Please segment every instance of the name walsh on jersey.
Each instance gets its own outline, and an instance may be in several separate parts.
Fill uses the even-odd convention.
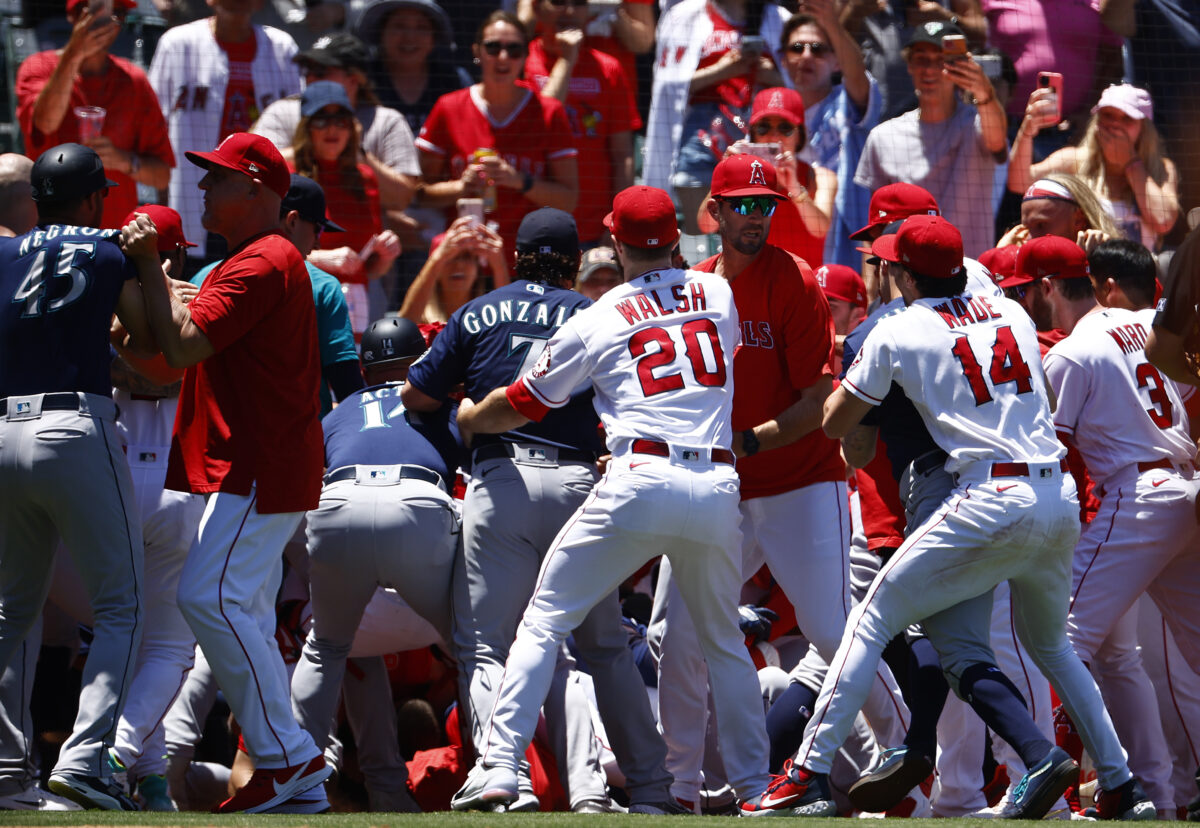
[[[657,289],[649,289],[630,298],[617,302],[614,307],[630,326],[647,319],[679,313],[695,312],[708,310],[703,284],[693,282],[687,286],[680,284],[670,287],[671,307],[665,304]]]

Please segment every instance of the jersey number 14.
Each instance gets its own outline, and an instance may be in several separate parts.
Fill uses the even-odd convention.
[[[1007,383],[1015,383],[1017,394],[1026,393],[1032,391],[1031,370],[1020,354],[1019,348],[1010,327],[1004,326],[997,329],[995,342],[992,347],[992,357],[988,373],[992,388]],[[992,401],[993,397],[980,364],[977,360],[966,336],[960,336],[951,351],[961,364],[975,399],[976,405],[980,406]]]

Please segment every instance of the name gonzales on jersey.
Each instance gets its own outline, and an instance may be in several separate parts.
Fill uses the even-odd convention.
[[[462,315],[462,324],[465,330],[473,334],[479,333],[484,327],[492,328],[499,324],[515,322],[534,324],[548,329],[558,329],[580,308],[561,305],[556,308],[532,300],[503,299],[492,302],[483,302],[477,307],[468,308]],[[539,295],[546,293],[543,285],[530,283],[525,286],[526,290]]]

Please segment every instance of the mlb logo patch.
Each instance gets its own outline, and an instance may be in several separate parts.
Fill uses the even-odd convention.
[[[1049,478],[1053,476],[1053,470],[1049,468],[1044,468],[1039,471],[1039,478]]]
[[[661,279],[661,275],[657,273],[651,273],[645,276],[645,281],[647,284],[659,281]]]
[[[684,450],[682,453],[682,458],[686,461],[696,461],[700,459],[700,454],[698,451],[688,450]]]
[[[529,458],[536,460],[547,460],[547,454],[545,450],[541,449],[529,449]]]
[[[147,451],[145,452],[140,452],[138,456],[139,461],[145,463],[152,463],[157,461],[157,453]]]
[[[378,469],[369,471],[369,478],[372,480],[386,480],[389,476],[389,470]]]
[[[28,401],[20,401],[16,403],[15,410],[17,414],[28,414],[32,409],[32,404]]]

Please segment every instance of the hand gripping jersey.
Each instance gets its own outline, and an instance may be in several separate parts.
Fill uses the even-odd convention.
[[[1107,307],[1082,318],[1069,336],[1053,347],[1044,359],[1045,372],[1058,398],[1053,425],[1072,437],[1087,463],[1089,472],[1100,486],[1112,475],[1136,464],[1165,459],[1182,464],[1191,460],[1196,449],[1188,434],[1187,416],[1174,383],[1163,376],[1147,359],[1143,350],[1154,319],[1154,310],[1134,311]]]
[[[734,378],[727,368],[728,358],[740,343],[740,328],[729,285],[720,277],[696,271],[654,270],[608,292],[597,303],[574,317],[554,335],[538,362],[509,392],[510,400],[521,413],[540,419],[548,410],[566,405],[575,389],[590,380],[596,392],[594,404],[605,428],[609,449],[619,455],[631,439],[649,438],[683,446],[729,447],[733,438],[730,424]]]
[[[848,391],[875,406],[882,402],[894,380],[912,400],[936,443],[951,456],[945,469],[953,474],[978,461],[1045,461],[1061,459],[1067,453],[1055,436],[1034,324],[1022,308],[1007,298],[962,294],[955,297],[917,300],[904,310],[879,320],[843,380]]]

